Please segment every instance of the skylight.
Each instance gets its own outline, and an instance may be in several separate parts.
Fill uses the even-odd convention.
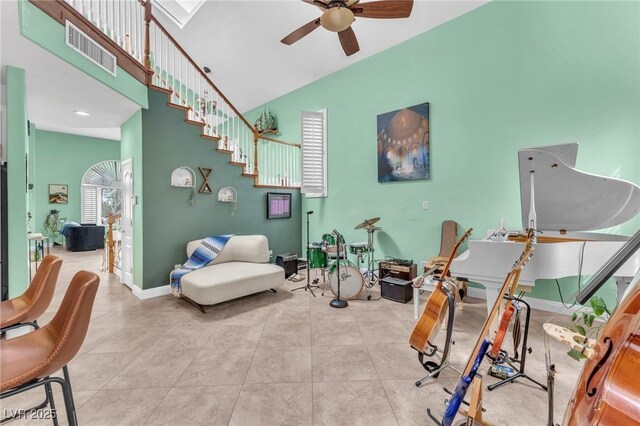
[[[182,29],[195,14],[206,0],[154,0],[155,6],[177,25]]]

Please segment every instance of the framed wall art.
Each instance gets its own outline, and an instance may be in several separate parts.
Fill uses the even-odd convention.
[[[404,181],[428,179],[430,175],[429,124],[429,102],[378,115],[377,122],[378,182]]]
[[[54,204],[68,204],[68,186],[60,184],[49,184],[49,203]]]

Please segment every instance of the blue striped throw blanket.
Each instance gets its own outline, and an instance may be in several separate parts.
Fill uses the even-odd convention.
[[[200,244],[193,252],[187,261],[178,269],[174,270],[171,274],[171,289],[174,296],[180,297],[181,293],[181,289],[180,280],[185,274],[204,267],[214,260],[226,244],[233,234],[229,235],[220,235],[204,238]]]

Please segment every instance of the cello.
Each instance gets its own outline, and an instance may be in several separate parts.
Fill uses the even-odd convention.
[[[585,343],[585,349],[593,349],[584,365],[564,416],[563,424],[569,426],[600,425],[627,425],[640,424],[640,382],[637,377],[640,370],[640,273],[601,331],[595,344]],[[640,248],[640,231],[638,231],[618,252],[594,274],[575,300],[584,305],[593,295],[613,274],[621,266]]]

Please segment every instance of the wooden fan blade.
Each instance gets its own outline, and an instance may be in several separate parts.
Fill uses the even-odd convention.
[[[322,9],[327,9],[329,5],[323,1],[319,0],[301,0],[304,2],[318,7]]]
[[[282,44],[290,45],[296,42],[307,35],[320,26],[320,19],[316,19],[299,28],[294,31],[281,40]]]
[[[356,17],[367,18],[387,19],[406,18],[410,16],[413,5],[413,0],[382,0],[378,1],[365,3],[358,3],[350,8]]]
[[[347,56],[349,56],[359,51],[359,47],[357,39],[351,27],[350,27],[345,30],[338,33],[339,39],[344,51]]]

